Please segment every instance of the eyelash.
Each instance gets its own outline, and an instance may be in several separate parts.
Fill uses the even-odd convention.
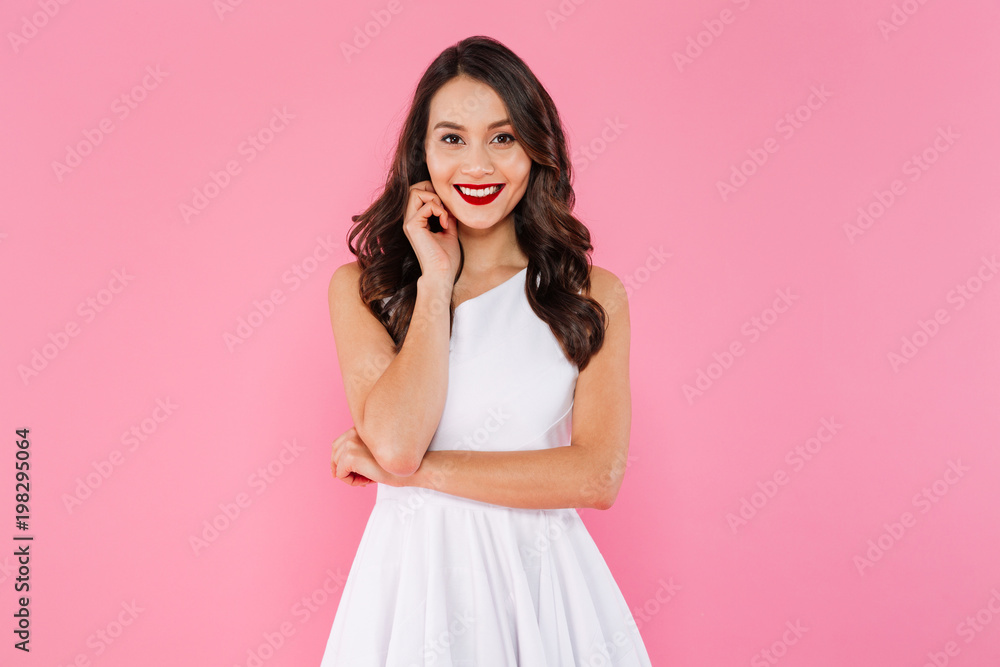
[[[451,133],[444,135],[440,140],[447,145],[457,145],[452,142],[446,141],[451,137],[455,137],[461,139],[458,135]],[[503,145],[510,145],[516,142],[516,138],[509,133],[502,133],[497,137],[510,137],[510,141],[503,142],[502,146]]]

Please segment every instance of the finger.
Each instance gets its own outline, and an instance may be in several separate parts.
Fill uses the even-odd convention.
[[[440,203],[440,200],[436,193],[432,191],[416,190],[412,193],[421,204],[432,202]]]
[[[350,482],[352,486],[365,486],[372,481],[365,476],[355,472],[351,474],[352,478]]]
[[[346,479],[352,472],[349,466],[342,462],[337,468],[336,476],[342,479]]]
[[[444,214],[445,211],[439,200],[428,200],[419,210],[421,216],[425,219],[432,215],[436,215],[440,217]]]
[[[434,202],[428,202],[417,210],[412,222],[422,229],[429,229],[429,217],[436,215],[440,218],[444,213],[444,209],[439,205]]]

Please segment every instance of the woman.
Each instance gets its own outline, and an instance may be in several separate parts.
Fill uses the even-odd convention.
[[[649,659],[629,609],[607,565],[574,508],[611,508],[624,475],[630,421],[628,308],[621,282],[609,271],[589,266],[590,233],[571,213],[575,202],[563,129],[552,99],[524,63],[501,43],[486,37],[470,37],[440,53],[418,83],[383,194],[355,222],[348,244],[358,261],[337,268],[330,282],[331,321],[354,426],[333,443],[333,475],[354,486],[377,482],[377,498],[344,588],[322,664],[344,666],[475,665],[479,666],[650,665]]]

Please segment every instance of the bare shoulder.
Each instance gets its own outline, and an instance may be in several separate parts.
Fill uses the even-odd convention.
[[[342,315],[345,310],[357,310],[359,306],[365,306],[360,298],[359,287],[361,270],[356,260],[337,267],[331,277],[328,288],[328,301],[331,317]]]
[[[620,319],[628,320],[628,302],[626,290],[623,283],[615,273],[594,264],[591,268],[591,285],[589,295],[600,303],[607,312],[612,321]]]
[[[332,298],[335,291],[339,292],[341,290],[352,288],[357,293],[361,270],[357,260],[343,264],[336,269],[331,277],[329,285],[329,291]]]

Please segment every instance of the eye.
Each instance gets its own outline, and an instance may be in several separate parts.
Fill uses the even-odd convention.
[[[444,143],[450,145],[457,145],[463,141],[457,134],[451,133],[442,136],[440,140]],[[498,142],[502,145],[509,145],[516,142],[516,138],[510,133],[503,133],[496,136],[494,141],[503,138],[507,140]],[[452,141],[451,139],[455,139],[457,141]]]

